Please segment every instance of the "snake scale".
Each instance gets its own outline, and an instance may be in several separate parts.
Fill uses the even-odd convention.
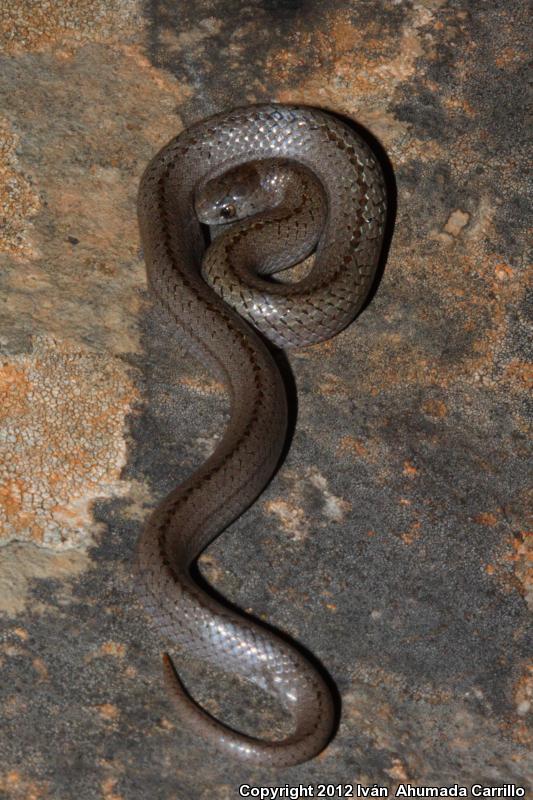
[[[229,422],[212,455],[156,507],[140,536],[136,556],[137,585],[142,602],[166,639],[179,650],[243,678],[274,696],[293,721],[293,730],[284,740],[261,740],[236,731],[203,710],[186,691],[168,655],[163,656],[165,677],[184,724],[218,747],[251,763],[280,767],[307,761],[322,750],[332,736],[335,719],[332,693],[317,670],[293,645],[253,619],[215,599],[195,582],[191,568],[202,551],[255,500],[271,477],[280,458],[287,430],[287,402],[282,378],[264,338],[283,348],[318,343],[336,334],[353,320],[371,289],[382,245],[386,208],[384,178],[378,161],[362,138],[333,115],[308,107],[271,104],[236,109],[202,121],[172,139],[152,160],[142,176],[138,199],[139,222],[150,290],[172,318],[189,348],[226,387],[230,398]],[[280,281],[271,275],[300,261],[315,251],[311,269],[297,282]]]

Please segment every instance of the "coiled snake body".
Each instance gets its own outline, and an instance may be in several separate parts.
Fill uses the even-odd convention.
[[[297,649],[253,620],[216,601],[195,583],[190,568],[203,549],[253,502],[269,480],[280,457],[287,426],[286,396],[279,371],[262,337],[281,347],[300,346],[328,339],[352,321],[365,300],[373,280],[382,243],[385,214],[385,194],[382,170],[365,142],[337,118],[315,109],[263,104],[215,116],[183,132],[158,153],[143,174],[138,199],[139,224],[151,291],[174,319],[189,347],[227,387],[231,404],[229,423],[213,454],[192,476],[168,495],[154,511],[139,539],[136,562],[140,597],[165,636],[185,652],[245,678],[275,696],[294,719],[294,731],[282,741],[262,741],[237,732],[207,714],[188,695],[165,655],[165,673],[184,723],[224,750],[252,762],[279,767],[302,762],[318,754],[330,738],[334,722],[332,694],[318,672]],[[308,273],[297,283],[278,282],[268,276],[301,260],[316,248],[315,262]],[[201,222],[212,226],[212,242],[206,251]]]

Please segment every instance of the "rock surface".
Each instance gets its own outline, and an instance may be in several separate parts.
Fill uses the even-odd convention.
[[[528,18],[525,3],[422,0],[418,2],[265,0],[154,0],[142,6],[132,0],[76,0],[67,5],[25,0],[0,9],[0,154],[1,374],[0,586],[1,662],[0,797],[122,800],[238,797],[238,785],[378,784],[532,784],[530,713],[533,683],[528,634],[531,630],[531,543],[524,531],[528,464],[528,393],[532,373],[527,348],[524,231],[527,225],[525,96]],[[222,389],[184,349],[148,297],[135,217],[136,189],[146,162],[169,138],[197,119],[232,106],[267,100],[300,102],[332,109],[369,128],[391,160],[391,203],[397,207],[395,231],[383,277],[373,301],[353,325],[333,341],[289,356],[298,394],[298,417],[287,461],[262,497],[202,558],[202,570],[225,596],[294,635],[325,663],[342,696],[343,714],[337,737],[323,755],[307,765],[276,772],[233,764],[182,729],[161,683],[160,640],[135,602],[129,563],[139,528],[156,501],[206,457],[225,423],[226,403]],[[185,675],[199,697],[215,714],[268,736],[285,724],[268,702],[191,662]]]

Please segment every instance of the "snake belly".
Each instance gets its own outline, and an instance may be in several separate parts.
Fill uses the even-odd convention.
[[[150,290],[174,321],[188,347],[226,387],[230,400],[229,422],[214,452],[192,475],[159,503],[140,535],[137,549],[136,568],[139,596],[163,635],[179,650],[241,677],[273,695],[293,719],[292,733],[282,740],[261,740],[236,731],[208,714],[189,696],[168,656],[164,655],[164,675],[185,726],[226,752],[252,763],[278,767],[304,762],[322,751],[332,735],[336,719],[331,691],[317,669],[289,642],[246,615],[224,605],[201,588],[192,577],[191,568],[202,551],[255,500],[273,474],[283,447],[287,426],[287,402],[282,378],[263,337],[280,347],[300,346],[328,339],[349,324],[361,308],[373,282],[382,245],[386,208],[384,178],[378,161],[362,138],[332,115],[313,108],[272,104],[235,109],[194,125],[169,142],[150,162],[140,182],[138,216]],[[205,237],[195,211],[195,198],[202,184],[237,167],[277,161],[292,165],[306,175],[309,192],[297,208],[268,211],[238,223],[216,238],[206,252]],[[263,244],[273,250],[292,212],[314,216],[320,201],[323,212],[314,265],[298,283],[278,283],[254,268],[253,253]]]

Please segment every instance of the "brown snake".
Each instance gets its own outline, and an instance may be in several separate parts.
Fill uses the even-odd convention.
[[[386,210],[384,179],[380,165],[365,142],[349,127],[324,111],[297,106],[259,105],[221,114],[195,125],[172,140],[153,158],[142,177],[138,201],[139,224],[151,291],[174,320],[189,347],[227,388],[231,405],[229,423],[212,456],[158,505],[139,538],[136,562],[140,596],[162,633],[180,650],[240,676],[273,695],[293,719],[293,732],[281,741],[264,741],[239,733],[210,716],[185,691],[168,656],[164,656],[165,674],[184,723],[226,752],[261,765],[286,766],[306,761],[322,750],[333,733],[334,717],[332,694],[317,670],[297,649],[258,622],[223,605],[199,587],[191,575],[191,567],[202,551],[258,497],[275,470],[286,437],[287,405],[283,381],[263,337],[280,347],[302,346],[334,336],[355,318],[371,288],[381,250]],[[316,249],[311,271],[296,283],[278,282],[269,276],[302,260]],[[212,242],[206,251],[205,232],[210,230]]]

